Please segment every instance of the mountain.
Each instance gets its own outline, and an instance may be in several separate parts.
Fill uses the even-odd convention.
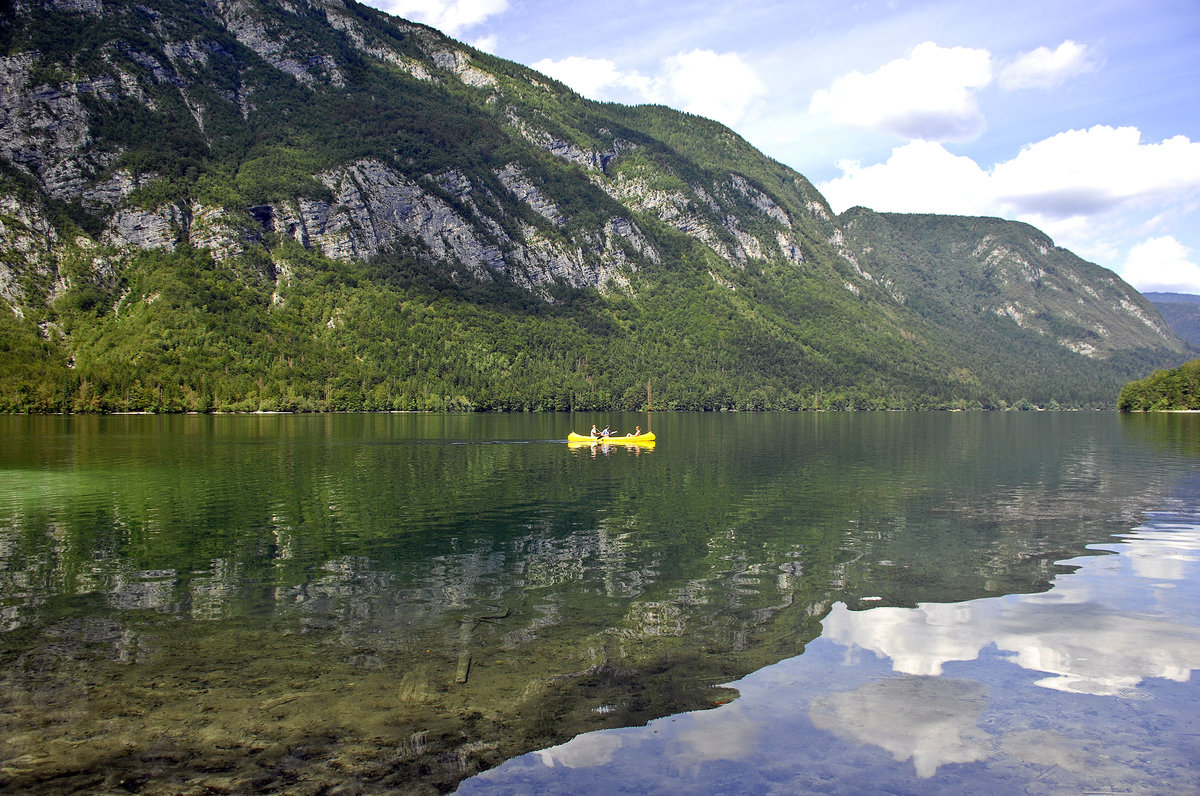
[[[1174,333],[1195,347],[1200,348],[1200,295],[1162,292],[1148,292],[1143,294],[1155,306]]]
[[[1109,271],[1078,259],[1029,226],[999,220],[887,215],[856,208],[838,217],[811,183],[715,122],[658,106],[627,107],[588,101],[546,76],[348,0],[17,0],[0,6],[0,298],[0,408],[8,411],[454,409],[700,409],[1111,406],[1125,381],[1183,361],[1185,348],[1151,304]]]

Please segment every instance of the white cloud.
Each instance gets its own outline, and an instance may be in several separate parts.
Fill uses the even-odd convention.
[[[1200,294],[1200,267],[1189,258],[1190,250],[1177,241],[1172,235],[1147,240],[1132,247],[1122,270],[1122,277],[1140,291],[1156,291]]]
[[[915,47],[908,58],[893,60],[868,75],[855,71],[836,79],[829,88],[815,91],[809,106],[812,113],[828,113],[839,123],[889,132],[906,138],[933,141],[963,141],[976,139],[985,130],[986,123],[976,101],[976,92],[992,81],[991,54],[985,50],[960,47],[943,48],[932,42],[925,42]]]
[[[652,80],[636,72],[622,72],[612,60],[571,56],[561,60],[543,59],[532,64],[531,68],[565,83],[581,95],[596,100],[613,99],[614,90],[628,89],[635,93],[641,101],[657,101]]]
[[[660,86],[669,102],[678,101],[683,110],[732,125],[741,120],[756,100],[767,93],[766,87],[754,70],[736,53],[717,53],[710,50],[697,49],[690,52],[677,54],[664,60]]]
[[[508,0],[373,0],[371,4],[391,14],[432,26],[453,37],[457,37],[465,30],[507,10],[509,6]]]
[[[837,213],[853,205],[860,205],[887,212],[978,214],[994,209],[989,200],[989,175],[970,158],[951,154],[941,144],[922,141],[914,141],[894,149],[887,162],[862,168],[856,161],[838,163],[844,175],[817,186]]]
[[[495,55],[500,42],[500,36],[493,34],[484,36],[469,42],[474,48]]]
[[[1132,127],[1115,128],[1099,125],[1086,130],[1070,130],[1024,147],[1014,159],[997,165],[993,171],[994,192],[1001,201],[1028,212],[1059,218],[1094,214],[1130,202],[1176,199],[1182,194],[1200,189],[1200,143],[1193,143],[1183,136],[1176,136],[1157,144],[1142,144],[1140,131]]]
[[[1043,46],[1027,53],[1023,53],[1002,69],[999,76],[999,85],[1006,90],[1033,88],[1052,88],[1075,76],[1096,70],[1099,65],[1099,58],[1087,47],[1067,39],[1054,50]]]
[[[609,59],[573,56],[557,61],[545,59],[532,64],[533,68],[565,83],[581,94],[592,99],[660,103],[732,125],[743,119],[758,99],[767,93],[766,87],[753,68],[736,53],[721,53],[697,49],[662,59],[657,75],[648,76],[636,71],[623,72]]]

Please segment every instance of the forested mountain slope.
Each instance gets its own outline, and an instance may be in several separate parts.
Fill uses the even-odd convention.
[[[1148,328],[1165,337],[1173,333],[1151,305],[1111,272],[1056,246],[1044,233],[1026,224],[997,219],[915,214],[878,213],[854,207],[840,217],[852,255],[863,271],[899,302],[927,317],[944,319],[965,362],[986,381],[1002,374],[989,388],[1022,385],[1033,393],[1044,375],[1059,379],[1062,390],[1075,383],[1085,392],[1090,378],[1098,377],[1095,360],[1122,360],[1141,346]],[[1025,372],[1010,372],[1003,363],[1015,355],[1025,362]],[[1074,359],[1058,356],[1063,347],[1080,355]]]
[[[759,154],[734,132],[711,121],[659,107],[624,107],[589,102],[544,75],[463,46],[433,30],[342,0],[22,0],[0,6],[0,299],[0,409],[26,411],[638,408],[648,400],[663,408],[863,408],[1037,404],[1110,405],[1126,380],[1183,360],[1184,347],[1149,303],[1109,271],[1080,261],[1027,226],[995,220],[889,216],[854,210],[838,218],[805,177]]]

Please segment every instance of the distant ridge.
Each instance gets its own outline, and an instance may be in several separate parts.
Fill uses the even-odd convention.
[[[1153,303],[1175,334],[1186,341],[1200,353],[1200,295],[1168,292],[1148,292],[1142,294]]]
[[[1183,303],[1200,305],[1200,295],[1184,293],[1166,292],[1143,292],[1143,295],[1154,303]]]

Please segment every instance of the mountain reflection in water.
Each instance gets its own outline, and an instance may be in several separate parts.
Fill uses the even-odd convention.
[[[563,442],[571,427],[648,425],[647,417],[520,416],[0,417],[0,790],[31,793],[142,792],[424,793],[449,790],[482,770],[576,772],[596,780],[539,782],[536,789],[604,792],[633,735],[580,733],[641,725],[679,727],[663,764],[708,776],[712,791],[743,792],[764,775],[740,769],[756,759],[791,789],[820,791],[990,766],[999,746],[1029,745],[1004,760],[1041,760],[1064,707],[1044,697],[1100,700],[1137,708],[1093,731],[1096,745],[1167,715],[1186,698],[1156,699],[1193,660],[1195,617],[1179,616],[1192,559],[1087,551],[1143,523],[1195,468],[1197,418],[1013,412],[1000,414],[656,415],[654,450],[572,450]],[[1141,568],[1173,566],[1183,573],[1162,608],[1126,613],[1115,580],[1100,585],[1105,597],[1062,601],[1063,585],[1095,578],[1126,558]],[[793,734],[820,751],[826,767],[773,769],[770,756]],[[963,672],[980,664],[1008,678],[1002,687]],[[1052,691],[1016,675],[1033,660]],[[1096,650],[1136,633],[1121,655]],[[792,718],[779,725],[769,707],[790,705]],[[1082,641],[1073,630],[1100,625]]]
[[[942,792],[965,793],[1200,793],[1200,688],[1190,677],[1200,665],[1200,480],[1192,479],[1169,510],[1149,513],[1146,523],[1101,548],[1113,554],[1064,562],[1079,568],[1058,578],[1047,593],[852,611],[838,603],[823,620],[822,635],[799,656],[765,668],[732,684],[742,698],[719,709],[656,720],[644,728],[589,733],[560,746],[519,758],[465,782],[458,793],[847,793]]]

